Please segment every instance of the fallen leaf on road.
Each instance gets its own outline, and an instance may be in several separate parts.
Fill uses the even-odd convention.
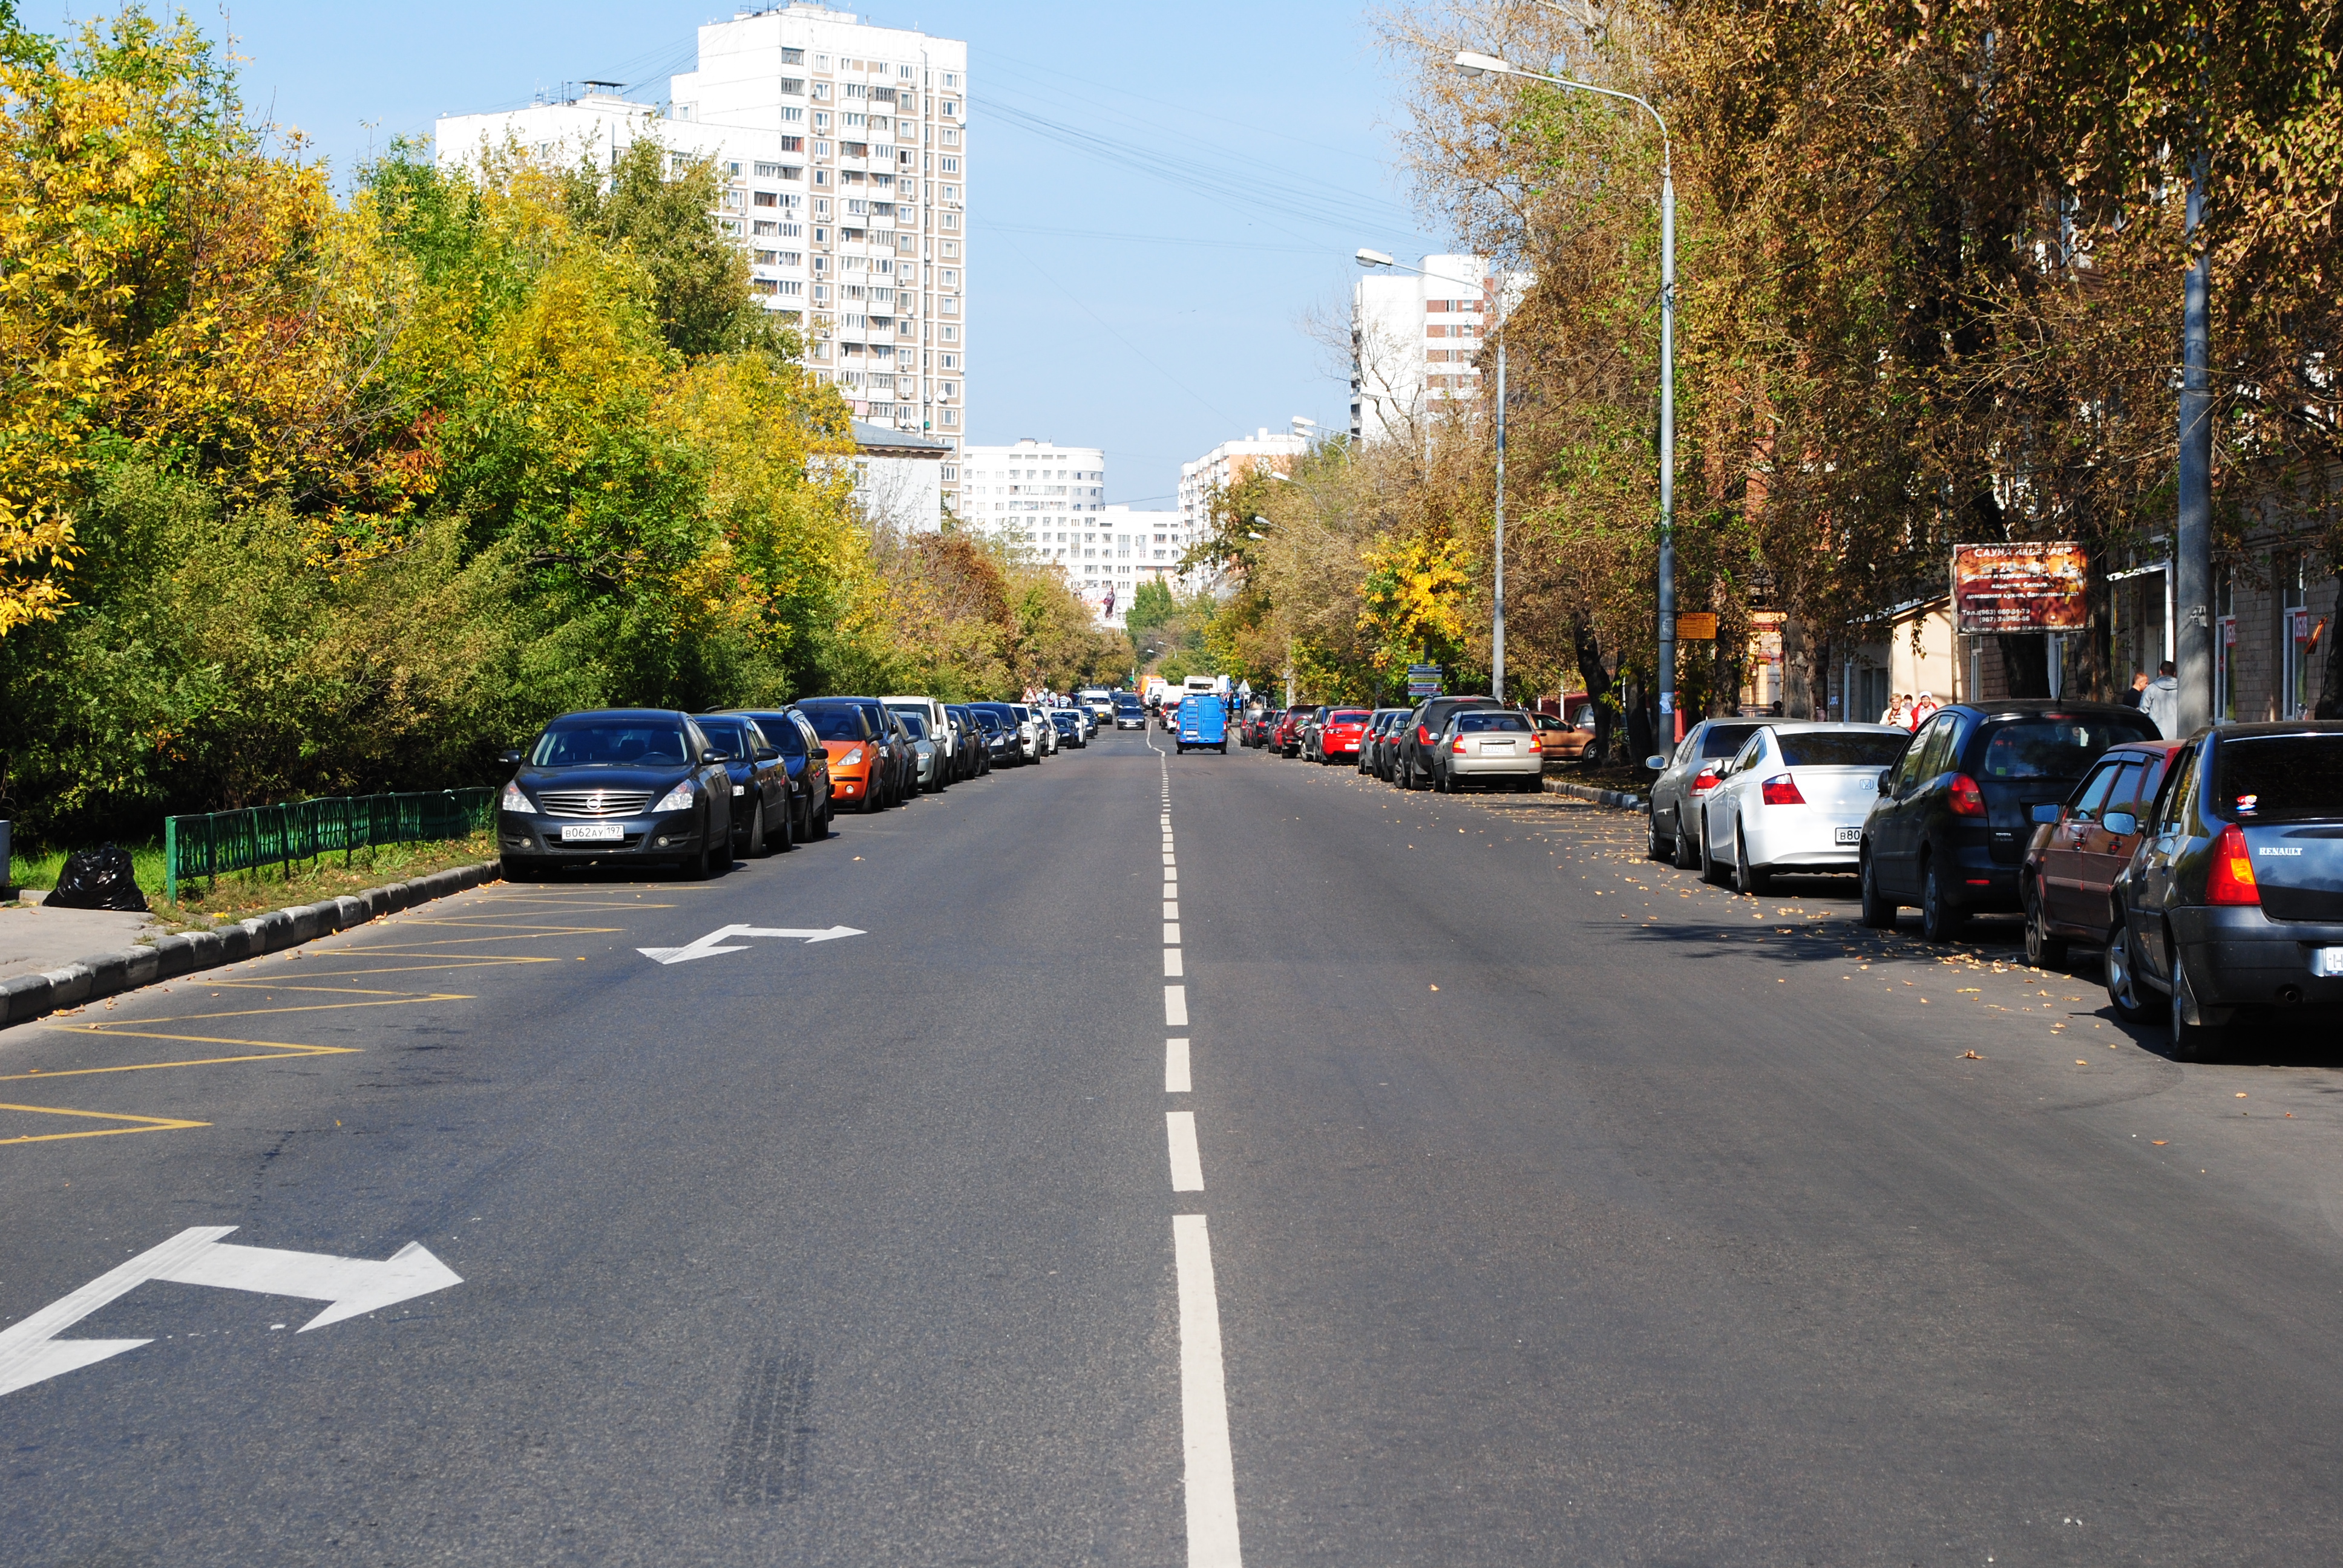
[[[2239,1091],[2234,1096],[2237,1098],[2247,1098],[2248,1094],[2244,1091]]]
[[[1430,990],[1436,992],[1440,989],[1435,983],[1429,987]]]
[[[2165,1146],[2169,1141],[2157,1140],[2156,1141],[2150,1141],[2157,1146]]]
[[[2075,1065],[2088,1065],[2087,1060],[2081,1059],[2077,1059]]]
[[[1982,1056],[1972,1049],[1964,1052],[1962,1060],[1986,1060]]]

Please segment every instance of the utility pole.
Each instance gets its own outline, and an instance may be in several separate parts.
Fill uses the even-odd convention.
[[[2200,241],[2185,277],[2182,383],[2178,404],[2177,503],[2174,545],[2178,727],[2184,736],[2215,719],[2210,494],[2212,433],[2208,376],[2209,250]],[[2194,160],[2186,201],[2185,233],[2195,241],[2202,221],[2207,158],[2201,152]]]
[[[1501,274],[1494,286],[1497,321],[1493,543],[1493,698],[1502,704],[1505,695],[1504,596],[1504,506],[1505,486],[1506,373],[1504,332],[1504,279]]]
[[[1671,150],[1664,151],[1662,200],[1662,284],[1660,420],[1660,519],[1658,547],[1656,623],[1660,742],[1662,752],[1671,751],[1683,734],[1682,717],[1676,710],[1675,588],[1674,537],[1675,245],[1674,236],[1675,206]]]

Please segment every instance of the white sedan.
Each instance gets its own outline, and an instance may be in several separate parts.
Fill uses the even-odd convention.
[[[1704,880],[1722,882],[1729,876],[1737,893],[1759,896],[1774,872],[1855,873],[1858,869],[1862,826],[1877,794],[1879,776],[1900,759],[1912,737],[1896,726],[1815,722],[1778,722],[1760,726],[1720,772],[1720,780],[1702,801],[1701,869]]]

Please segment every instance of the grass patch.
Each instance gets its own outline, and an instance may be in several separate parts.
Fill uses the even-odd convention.
[[[274,864],[209,879],[183,879],[176,904],[164,900],[165,871],[161,844],[123,846],[132,856],[140,890],[147,896],[150,911],[157,920],[176,930],[200,930],[289,906],[307,904],[496,858],[498,852],[492,832],[482,831],[464,839],[377,846],[351,851],[347,865],[337,850],[312,861],[294,860],[288,877],[285,865]],[[17,859],[12,874],[24,887],[53,889],[66,855],[59,850]]]

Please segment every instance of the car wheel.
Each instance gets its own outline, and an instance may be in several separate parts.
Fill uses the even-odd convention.
[[[680,879],[692,881],[707,880],[712,873],[713,849],[704,841],[699,851],[683,860],[679,868]]]
[[[859,808],[860,815],[875,815],[884,808],[880,790],[874,781],[866,780],[866,787]]]
[[[2220,1026],[2187,1022],[2184,1010],[2195,1005],[2185,967],[2176,949],[2172,950],[2167,938],[2167,947],[2172,952],[2173,984],[2169,995],[2168,1021],[2169,1056],[2177,1062],[2203,1062],[2213,1059],[2224,1041],[2227,1030]]]
[[[1893,930],[1897,922],[1899,906],[1886,898],[1879,887],[1875,861],[1867,855],[1861,858],[1859,873],[1861,917],[1865,925],[1875,930]]]
[[[1672,859],[1674,851],[1672,846],[1664,848],[1660,833],[1657,814],[1647,809],[1647,833],[1646,858],[1654,860],[1663,860]]]
[[[1698,856],[1699,872],[1702,881],[1715,885],[1725,884],[1728,872],[1715,859],[1709,841],[1704,830],[1698,842]]]
[[[2037,968],[2055,968],[2064,965],[2067,956],[2067,941],[2048,932],[2037,885],[2029,889],[2025,903],[2026,958],[2029,965]]]
[[[1767,889],[1769,879],[1766,873],[1750,863],[1745,834],[1737,823],[1735,832],[1734,883],[1735,891],[1745,896],[1755,897],[1763,896]]]
[[[830,835],[835,814],[835,797],[832,795],[825,798],[820,817],[820,833],[815,836],[826,839]]]
[[[734,849],[735,859],[760,859],[769,852],[769,846],[767,840],[762,802],[760,798],[752,809],[745,840]]]
[[[781,817],[781,823],[779,833],[779,843],[775,847],[779,853],[786,853],[794,849],[797,836],[795,814],[785,803]]]
[[[2104,980],[2111,1008],[2120,1020],[2130,1023],[2145,1022],[2149,1013],[2140,999],[2138,980],[2133,960],[2133,947],[2127,923],[2120,922],[2110,928],[2102,954]]]
[[[1951,942],[1958,940],[1966,924],[1964,913],[1950,902],[1936,868],[1932,859],[1924,867],[1921,907],[1923,937],[1930,942]]]
[[[1451,791],[1452,781],[1446,773],[1435,763],[1432,771],[1431,783],[1432,789],[1436,793],[1446,793]]]
[[[1695,870],[1701,866],[1697,843],[1687,831],[1681,811],[1674,813],[1675,827],[1672,846],[1672,859],[1674,868],[1684,870]]]

